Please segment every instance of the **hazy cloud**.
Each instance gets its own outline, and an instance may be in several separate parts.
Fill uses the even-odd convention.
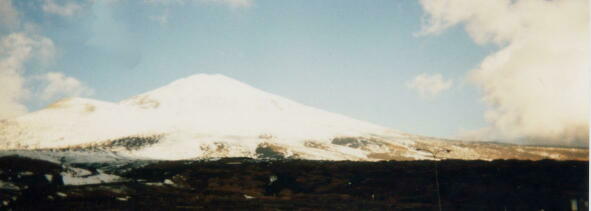
[[[69,2],[62,4],[58,4],[53,1],[55,0],[45,0],[43,5],[42,7],[43,11],[47,13],[54,14],[62,16],[70,16],[74,15],[82,9],[82,6],[74,2]]]
[[[2,84],[2,89],[0,89],[0,119],[12,118],[18,116],[27,112],[27,108],[20,101],[28,94],[27,90],[22,89],[24,82],[23,78],[18,73],[10,71],[0,71],[0,84]]]
[[[28,96],[29,92],[25,87],[25,79],[23,75],[25,62],[30,59],[35,57],[42,60],[49,59],[45,57],[51,57],[54,50],[53,42],[47,38],[41,37],[30,37],[23,33],[14,33],[4,37],[0,41],[0,84],[2,84],[2,89],[0,89],[0,119],[15,117],[24,113],[28,110],[21,102]]]
[[[94,91],[86,86],[75,78],[67,76],[62,73],[58,72],[49,72],[37,78],[46,84],[39,94],[43,100],[52,100],[67,97],[71,97],[91,95]]]
[[[159,23],[162,25],[164,25],[168,23],[169,14],[169,10],[167,9],[165,9],[163,13],[161,15],[155,16],[150,16],[150,19]]]
[[[252,0],[199,0],[202,2],[209,3],[213,3],[225,5],[231,8],[247,8],[251,6],[252,4]]]
[[[6,36],[0,37],[0,83],[2,87],[0,90],[0,119],[12,118],[23,114],[27,112],[26,101],[43,101],[56,96],[64,96],[81,95],[91,93],[91,89],[87,88],[75,78],[67,77],[60,73],[44,73],[44,69],[51,64],[54,59],[56,48],[52,40],[37,33],[36,27],[35,23],[23,22],[18,16],[18,12],[12,5],[11,0],[0,0],[0,23],[3,25],[10,25],[9,29],[10,33]],[[69,3],[64,5],[57,5],[52,0],[47,0],[43,6],[45,12],[68,16],[73,14],[81,8],[73,3]],[[34,92],[26,84],[31,81],[36,81],[37,78],[43,78],[44,87],[40,93]],[[26,74],[26,64],[29,62],[35,62],[41,68],[40,72]],[[44,76],[30,76],[35,74]],[[31,98],[41,96],[40,98],[31,99]]]
[[[17,25],[19,22],[19,18],[17,10],[12,6],[12,1],[10,0],[0,0],[0,27],[7,27],[5,26],[11,27]]]
[[[229,7],[230,8],[247,8],[253,5],[253,0],[144,0],[145,2],[155,4],[161,4],[165,5],[176,4],[184,4],[188,2],[206,3],[213,4],[217,4]]]
[[[430,98],[434,97],[447,90],[452,87],[453,81],[451,80],[445,80],[441,74],[420,74],[406,84],[408,88],[417,91],[420,96],[424,98]]]
[[[553,1],[537,0],[506,0],[484,1],[462,0],[420,0],[425,12],[424,27],[420,34],[435,34],[461,23],[475,42],[479,44],[497,44],[499,50],[486,57],[479,67],[469,72],[468,79],[482,90],[484,102],[489,106],[484,116],[491,126],[472,133],[473,137],[482,134],[481,140],[493,137],[530,143],[582,145],[588,145],[589,131],[589,76],[591,52],[589,46],[589,8],[588,1],[580,0],[557,0]]]

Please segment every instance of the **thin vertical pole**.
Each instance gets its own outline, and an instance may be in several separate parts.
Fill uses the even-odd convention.
[[[438,167],[437,162],[439,161],[434,161],[435,163],[435,178],[437,193],[438,201],[438,205],[439,211],[442,211],[441,197],[440,193],[440,189],[438,175]]]

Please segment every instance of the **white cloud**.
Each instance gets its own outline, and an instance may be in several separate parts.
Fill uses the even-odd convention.
[[[457,24],[463,24],[466,30],[477,44],[496,44],[500,49],[486,57],[479,67],[469,72],[468,79],[483,91],[483,99],[489,107],[484,115],[490,126],[479,131],[486,131],[484,139],[492,137],[529,143],[581,145],[588,145],[589,135],[589,76],[591,52],[589,46],[589,2],[582,0],[557,0],[553,1],[537,0],[506,0],[484,1],[462,0],[420,0],[426,13],[425,24],[421,34],[435,34]]]
[[[29,95],[29,90],[24,87],[25,79],[23,75],[25,62],[32,58],[37,58],[41,60],[45,60],[53,56],[54,47],[52,41],[46,38],[38,36],[30,37],[23,33],[14,33],[0,39],[0,84],[2,84],[2,89],[0,89],[0,119],[15,117],[24,113],[28,110],[21,102]]]
[[[240,8],[247,8],[252,6],[253,4],[253,0],[144,0],[144,2],[154,4],[168,5],[173,4],[184,4],[188,2],[194,2],[210,4],[216,4],[226,6],[233,9]]]
[[[421,97],[426,98],[430,98],[434,97],[447,90],[452,87],[453,81],[451,80],[445,80],[441,74],[420,74],[406,84],[408,88],[417,91]]]
[[[174,5],[184,5],[187,3],[193,3],[208,4],[219,5],[227,7],[231,9],[235,9],[248,8],[253,5],[253,0],[144,0],[144,2],[148,4],[157,5],[165,8],[164,12],[160,15],[152,15],[147,17],[151,20],[157,22],[161,25],[165,25],[168,24],[170,15],[168,7]]]
[[[16,117],[26,113],[27,109],[24,103],[31,100],[39,102],[45,102],[62,97],[67,97],[89,95],[93,93],[92,89],[88,88],[78,80],[74,78],[66,76],[61,73],[52,72],[31,76],[25,75],[25,64],[30,61],[34,60],[45,66],[54,57],[55,47],[52,41],[46,37],[21,33],[13,33],[3,37],[0,41],[0,83],[2,87],[0,90],[0,119],[4,119]],[[33,91],[26,84],[31,80],[42,83],[42,89],[39,91]],[[31,97],[39,97],[35,99],[31,99]]]
[[[43,5],[42,7],[43,11],[52,14],[54,14],[62,16],[72,16],[74,15],[82,9],[82,6],[74,2],[68,2],[64,4],[61,5],[54,2],[54,0],[45,0]]]
[[[168,22],[169,15],[169,11],[167,8],[161,15],[157,16],[150,16],[150,19],[159,23],[162,25],[166,25]]]
[[[208,3],[212,3],[225,5],[231,8],[247,8],[251,6],[252,6],[252,0],[200,0],[200,1]]]
[[[18,12],[12,5],[11,0],[0,0],[0,22],[1,26],[9,25],[8,29],[12,33],[0,38],[0,119],[12,118],[23,114],[27,112],[27,108],[24,103],[31,100],[41,102],[50,98],[60,96],[73,96],[91,94],[92,90],[86,87],[75,78],[65,76],[60,73],[43,73],[45,68],[53,62],[56,49],[52,40],[37,33],[36,27],[35,23],[23,22],[18,18]],[[39,76],[30,76],[34,73],[25,74],[27,62],[36,62],[37,66],[41,67],[37,75],[43,75],[43,81],[46,85],[44,89],[39,93],[33,91],[26,84],[33,79],[34,80],[39,78]],[[43,10],[61,15],[72,15],[80,8],[72,3],[61,6],[53,4],[53,1],[46,1]],[[41,96],[38,100],[29,98]]]
[[[27,112],[27,108],[20,101],[28,94],[27,90],[23,89],[24,80],[18,73],[10,71],[0,71],[0,84],[2,84],[2,89],[0,89],[0,120],[3,119],[10,118],[18,116]]]
[[[58,98],[71,97],[91,95],[94,91],[83,84],[75,78],[66,76],[62,73],[58,72],[49,72],[39,77],[39,79],[46,83],[46,86],[41,90],[40,95],[42,99],[47,100],[52,100]]]
[[[3,26],[13,27],[19,23],[19,15],[17,11],[12,5],[12,1],[10,0],[0,0],[0,25]]]
[[[175,4],[183,4],[188,0],[144,0],[145,3],[154,4],[160,4],[164,5]]]

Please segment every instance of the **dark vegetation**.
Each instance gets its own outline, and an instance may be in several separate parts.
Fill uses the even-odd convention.
[[[108,140],[102,142],[90,144],[80,145],[65,148],[51,149],[57,151],[72,151],[70,150],[79,151],[104,151],[110,149],[116,149],[118,148],[128,150],[137,150],[159,143],[163,135],[154,135],[150,136],[132,136],[120,138],[116,139]]]
[[[100,148],[111,148],[122,147],[126,149],[127,150],[138,150],[145,147],[155,144],[159,142],[161,137],[159,136],[148,136],[146,137],[127,137],[118,139],[108,142],[108,146],[100,146]]]
[[[277,151],[271,146],[262,144],[258,146],[257,147],[255,151],[257,157],[263,159],[281,159],[285,157],[283,153]]]
[[[373,144],[381,146],[382,144],[378,141],[361,137],[336,137],[338,138],[334,138],[331,142],[332,144],[345,146],[353,148],[362,148],[368,145]]]
[[[0,161],[0,180],[18,185],[23,190],[0,189],[0,202],[9,201],[7,205],[0,204],[0,209],[29,210],[193,210],[389,210],[438,210],[437,189],[435,183],[435,161],[339,162],[295,160],[255,160],[244,158],[227,158],[215,161],[169,161],[155,162],[139,167],[112,172],[128,179],[118,183],[77,186],[64,186],[60,177],[61,166],[42,161],[16,157],[2,157]],[[588,210],[588,163],[577,161],[554,161],[550,160],[534,161],[500,160],[490,162],[482,161],[445,160],[437,163],[438,170],[442,210],[571,210],[571,200],[575,200],[578,210]],[[88,169],[104,168],[108,164],[77,164]],[[57,177],[51,183],[46,180],[45,173]],[[18,178],[25,170],[33,173]]]

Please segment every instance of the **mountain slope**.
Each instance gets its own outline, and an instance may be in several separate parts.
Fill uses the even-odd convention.
[[[179,129],[184,129],[214,133],[241,135],[259,135],[263,133],[269,133],[284,137],[297,137],[301,138],[314,137],[330,137],[338,134],[347,135],[356,135],[372,131],[384,131],[389,129],[299,104],[293,101],[267,93],[237,81],[221,75],[204,75],[200,74],[176,81],[164,87],[124,100],[119,104],[134,106],[142,108],[155,118],[161,121],[163,125]]]
[[[0,142],[4,148],[41,148],[65,146],[89,142],[98,141],[103,139],[113,138],[130,133],[139,132],[140,128],[132,126],[134,124],[126,124],[134,121],[133,114],[128,112],[130,110],[116,104],[88,99],[78,98],[71,98],[59,101],[42,110],[35,112],[10,120],[4,120],[0,129]]]
[[[265,92],[225,76],[198,74],[174,82],[158,89],[126,99],[118,103],[103,102],[89,99],[75,98],[59,101],[42,110],[0,123],[0,149],[31,149],[91,151],[103,151],[125,157],[153,159],[179,159],[221,157],[252,157],[267,158],[282,157],[337,160],[424,159],[454,158],[467,159],[488,159],[506,156],[517,156],[528,159],[554,158],[561,159],[567,158],[569,152],[559,150],[543,156],[538,156],[527,151],[516,151],[510,146],[496,148],[489,146],[482,148],[490,151],[475,148],[476,144],[466,144],[462,142],[449,142],[406,134],[377,125],[303,105],[288,99]],[[440,151],[445,151],[444,155],[436,155]]]

